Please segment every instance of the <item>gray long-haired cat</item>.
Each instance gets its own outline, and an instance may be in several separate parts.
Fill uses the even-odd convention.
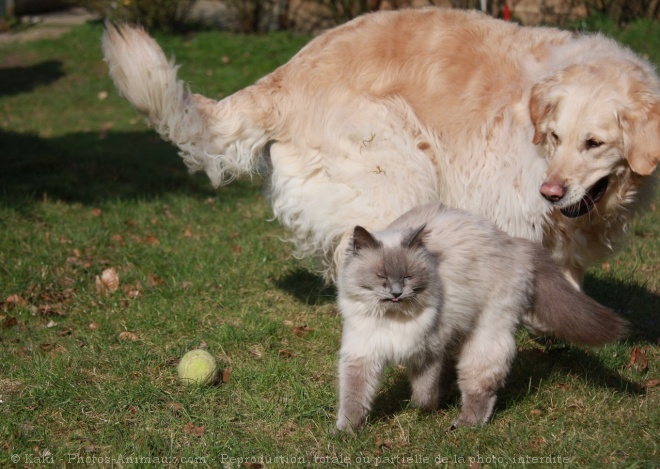
[[[543,248],[523,239],[509,237],[486,220],[436,204],[414,208],[384,230],[373,234],[358,225],[338,276],[338,303],[343,319],[343,333],[339,366],[340,398],[337,425],[338,430],[352,431],[362,426],[369,411],[385,366],[389,364],[407,364],[411,382],[413,404],[424,409],[437,409],[444,393],[441,375],[448,371],[442,367],[451,363],[462,398],[461,414],[452,426],[483,424],[489,420],[496,400],[496,393],[503,385],[516,352],[514,332],[520,324],[538,334],[551,334],[578,344],[599,345],[618,339],[626,333],[627,322],[570,285],[550,256]]]

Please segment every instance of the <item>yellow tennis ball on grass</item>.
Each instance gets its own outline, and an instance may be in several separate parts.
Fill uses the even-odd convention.
[[[177,372],[180,379],[187,384],[194,384],[207,385],[211,384],[217,379],[218,369],[217,364],[213,356],[205,350],[198,349],[187,352],[181,359],[177,367]]]

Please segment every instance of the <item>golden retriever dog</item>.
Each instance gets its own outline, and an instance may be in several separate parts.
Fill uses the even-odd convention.
[[[318,36],[283,66],[246,88],[218,102],[191,92],[176,76],[177,68],[142,29],[127,26],[107,27],[103,40],[105,58],[117,88],[163,137],[176,145],[190,171],[204,170],[216,186],[244,174],[261,173],[268,176],[267,194],[276,218],[289,229],[300,253],[321,259],[327,279],[332,281],[355,224],[377,231],[414,206],[436,201],[486,217],[511,235],[545,244],[576,287],[581,284],[585,268],[615,249],[635,211],[652,198],[654,171],[660,157],[660,80],[649,63],[602,35],[578,35],[552,28],[524,27],[497,20],[477,12],[433,8],[368,14]]]

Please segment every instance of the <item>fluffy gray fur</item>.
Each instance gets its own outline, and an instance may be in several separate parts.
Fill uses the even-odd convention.
[[[550,256],[543,248],[523,239],[510,237],[486,220],[436,204],[415,207],[382,231],[373,233],[357,226],[338,277],[338,303],[343,319],[343,332],[339,368],[340,394],[337,429],[352,432],[364,424],[385,367],[389,364],[407,365],[412,388],[412,404],[425,409],[437,409],[447,385],[440,376],[455,372],[462,399],[461,414],[452,426],[485,424],[491,417],[498,389],[503,386],[516,352],[514,333],[520,324],[538,333],[549,334],[580,344],[597,345],[616,340],[626,334],[627,322],[570,285]]]

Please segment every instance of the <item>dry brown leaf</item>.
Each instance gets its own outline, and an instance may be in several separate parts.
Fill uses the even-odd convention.
[[[238,245],[234,245],[231,249],[234,254],[241,254],[242,250],[242,248]]]
[[[132,299],[138,297],[141,291],[142,287],[140,282],[136,280],[136,281],[131,284],[125,285],[122,286],[122,289],[129,299]]]
[[[47,352],[52,356],[62,353],[66,351],[61,345],[57,344],[54,344],[46,343],[41,345],[41,349],[45,352]]]
[[[229,368],[225,368],[222,372],[221,379],[222,383],[226,383],[230,380],[232,372],[233,371],[231,367],[227,367]]]
[[[249,353],[255,357],[256,358],[261,359],[263,355],[263,353],[260,346],[259,345],[255,345],[255,346],[249,348]]]
[[[61,279],[61,283],[63,286],[70,287],[71,287],[76,284],[76,280],[74,278],[68,277],[64,277]]]
[[[300,337],[308,334],[313,330],[306,326],[299,326],[291,328],[291,332],[295,335]]]
[[[119,277],[115,269],[111,267],[103,271],[101,277],[97,276],[96,279],[96,288],[97,292],[105,294],[115,292],[119,287]]]
[[[67,265],[78,266],[82,266],[83,264],[83,262],[77,257],[73,256],[66,258],[66,263]]]
[[[15,317],[7,316],[2,322],[2,328],[4,329],[8,329],[17,325],[18,323],[17,319]]]
[[[95,284],[96,292],[99,294],[108,294],[107,289],[103,283],[100,277],[97,275],[95,278]]]
[[[649,388],[656,387],[660,385],[660,379],[651,379],[647,381],[646,381],[644,385],[645,388]]]
[[[134,333],[129,331],[122,331],[118,336],[119,340],[122,341],[138,341],[139,337]]]
[[[4,303],[11,304],[17,306],[24,306],[28,305],[28,302],[24,298],[17,294],[13,294],[13,295],[8,296]]]
[[[629,368],[634,368],[638,370],[643,371],[648,368],[648,361],[644,353],[641,349],[637,347],[633,347],[628,365],[626,366]]]
[[[280,351],[279,349],[279,357],[284,360],[290,359],[293,355],[293,352],[289,350],[285,349],[281,349]]]
[[[96,322],[92,322],[87,326],[92,330],[98,330],[100,327],[98,323]]]
[[[160,242],[158,238],[152,235],[148,235],[145,239],[145,242],[150,245],[156,246],[160,245]]]
[[[102,209],[98,208],[93,208],[91,212],[92,216],[98,217],[102,215]]]
[[[391,440],[383,440],[380,438],[376,438],[375,443],[375,445],[379,447],[384,448],[390,449],[393,445]]]
[[[202,427],[197,427],[191,422],[190,422],[183,427],[183,432],[191,435],[200,437],[204,435],[205,431],[205,427],[201,426]]]
[[[148,273],[146,282],[148,287],[156,287],[162,285],[165,281],[160,277],[159,276]]]
[[[44,304],[39,306],[35,311],[38,314],[45,316],[49,315],[64,316],[65,314],[59,309],[63,306],[60,302],[55,304]]]
[[[183,410],[183,406],[181,404],[174,402],[170,402],[165,405],[170,409],[170,411],[176,415],[180,414]]]

